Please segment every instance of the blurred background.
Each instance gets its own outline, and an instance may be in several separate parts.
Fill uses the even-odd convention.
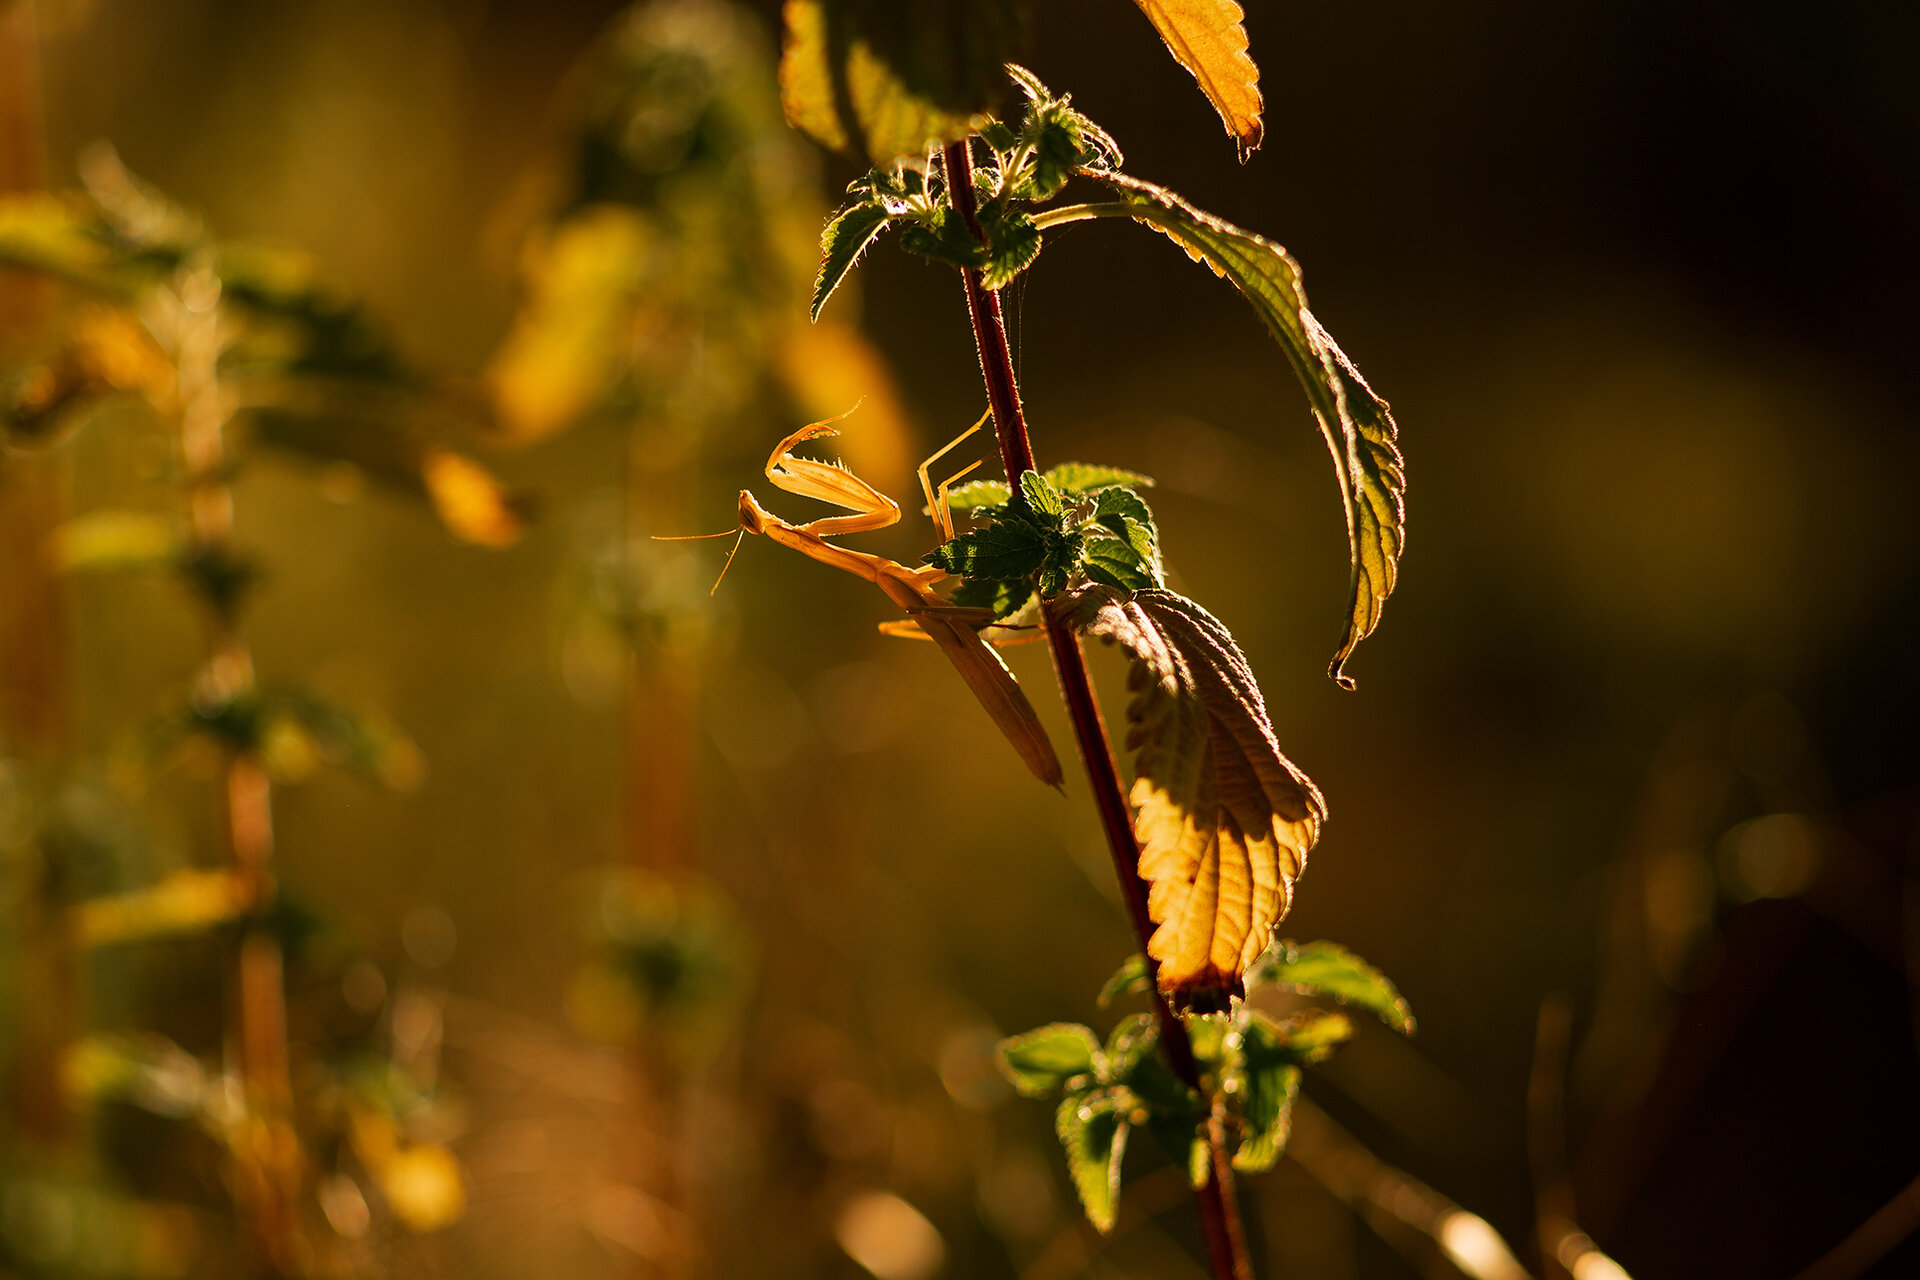
[[[891,609],[870,586],[751,539],[710,599],[728,543],[648,540],[730,528],[741,486],[796,520],[815,516],[759,481],[773,441],[855,402],[843,455],[887,493],[984,408],[963,298],[950,270],[885,251],[806,329],[814,237],[855,166],[783,130],[772,75],[776,7],[439,0],[11,0],[6,66],[15,189],[89,187],[108,211],[137,174],[230,241],[294,250],[400,362],[378,373],[427,408],[236,414],[216,483],[233,501],[229,547],[257,567],[243,630],[260,689],[297,688],[360,718],[272,717],[272,928],[286,970],[290,1101],[310,1237],[297,1269],[333,1275],[1198,1276],[1197,1231],[1144,1140],[1128,1165],[1141,1213],[1104,1249],[1084,1234],[1045,1106],[1012,1098],[990,1063],[996,1038],[1053,1019],[1112,1023],[1092,998],[1130,943],[1085,786],[1035,787],[932,649],[877,636]],[[1338,493],[1297,386],[1246,306],[1161,238],[1112,222],[1062,227],[1006,298],[1038,453],[1148,472],[1174,585],[1232,627],[1262,681],[1283,748],[1326,793],[1332,817],[1282,933],[1343,942],[1394,976],[1421,1020],[1411,1043],[1370,1026],[1305,1092],[1379,1158],[1487,1218],[1536,1269],[1535,1219],[1565,1210],[1635,1278],[1799,1275],[1920,1173],[1917,551],[1913,510],[1920,272],[1920,12],[1876,3],[1246,4],[1267,103],[1267,145],[1242,168],[1204,100],[1130,4],[1056,0],[1039,5],[1029,65],[1119,139],[1129,169],[1293,250],[1321,318],[1397,413],[1411,484],[1402,583],[1344,694],[1325,679],[1348,573]],[[168,398],[131,378],[2,457],[10,711],[0,734],[8,1075],[0,1270],[16,1276],[232,1276],[256,1269],[232,1216],[249,1195],[221,1108],[233,1071],[232,925],[217,906],[152,927],[80,908],[224,865],[219,751],[152,744],[157,713],[205,703],[210,629],[166,573],[42,573],[30,549],[87,513],[182,510]],[[1336,1279],[1446,1273],[1290,1162],[1243,1186],[1263,1275]],[[10,361],[43,359],[56,314],[12,276]],[[1010,653],[1057,743],[1071,742],[1040,650]],[[859,546],[911,562],[932,538],[913,514]],[[157,241],[186,314],[205,253]],[[1912,1275],[1909,1243],[1823,1275]],[[335,755],[368,761],[375,780],[313,766]],[[1124,672],[1096,653],[1113,718]]]

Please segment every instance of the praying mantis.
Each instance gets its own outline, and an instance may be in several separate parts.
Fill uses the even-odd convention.
[[[1064,779],[1061,764],[1028,698],[994,648],[981,637],[978,627],[987,621],[987,611],[957,607],[931,589],[949,575],[934,566],[910,568],[886,558],[841,547],[826,539],[887,528],[900,520],[900,505],[841,465],[795,456],[791,450],[809,440],[837,434],[833,426],[847,413],[796,430],[776,444],[764,470],[769,481],[781,490],[838,506],[853,513],[794,524],[770,514],[746,488],[740,491],[738,507],[741,533],[759,534],[821,563],[872,581],[910,617],[903,626],[882,626],[891,634],[910,634],[913,627],[939,646],[1032,773],[1043,782],[1058,789]],[[984,418],[920,465],[918,473],[929,511],[943,542],[955,536],[945,497],[949,487],[973,468],[969,467],[934,488],[929,479],[930,465],[984,425]]]

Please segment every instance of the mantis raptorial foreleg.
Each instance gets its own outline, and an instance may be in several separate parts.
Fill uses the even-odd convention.
[[[820,562],[874,582],[940,647],[1031,771],[1045,783],[1058,787],[1064,777],[1056,754],[1027,697],[993,648],[970,625],[980,611],[957,609],[931,589],[948,575],[933,566],[910,568],[883,557],[853,551],[826,541],[831,536],[879,530],[899,521],[899,505],[842,466],[794,456],[790,450],[804,441],[832,434],[837,418],[810,424],[780,441],[764,470],[770,482],[782,490],[833,504],[853,513],[794,525],[770,514],[743,488],[738,499],[741,530],[760,534]],[[944,497],[956,476],[940,485],[937,499],[927,476],[930,464],[981,425],[976,426],[921,465],[919,475],[944,541],[953,535]]]

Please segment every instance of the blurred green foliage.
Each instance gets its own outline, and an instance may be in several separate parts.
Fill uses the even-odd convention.
[[[1417,1043],[1370,1024],[1304,1080],[1291,1147],[1311,1149],[1310,1102],[1385,1157],[1472,1206],[1517,1242],[1535,1216],[1524,1107],[1542,993],[1569,992],[1568,1149],[1586,1227],[1634,1276],[1761,1274],[1810,1263],[1910,1180],[1916,1108],[1901,886],[1911,867],[1916,555],[1905,477],[1914,472],[1912,111],[1898,6],[1632,8],[1586,0],[1516,19],[1501,6],[1253,8],[1253,47],[1285,47],[1286,75],[1269,75],[1267,148],[1235,168],[1208,107],[1138,18],[1109,27],[1110,0],[1051,0],[1038,8],[1031,66],[1126,141],[1131,163],[1244,227],[1281,227],[1315,272],[1315,309],[1420,431],[1412,560],[1357,696],[1318,679],[1343,591],[1339,520],[1311,437],[1270,427],[1292,390],[1265,334],[1175,253],[1099,224],[1049,238],[1047,271],[1008,286],[1028,404],[1053,456],[1099,458],[1151,475],[1168,581],[1228,622],[1334,814],[1292,929],[1342,940],[1395,976],[1422,1016]],[[463,456],[488,383],[415,416],[412,386],[379,391],[373,416],[300,415],[333,451],[367,439],[351,469],[272,446],[266,413],[237,490],[241,547],[268,570],[249,607],[260,667],[404,725],[430,769],[401,797],[324,770],[275,794],[282,886],[327,923],[290,964],[294,1040],[393,1061],[436,1098],[392,1150],[443,1145],[460,1157],[471,1210],[443,1232],[398,1231],[347,1138],[347,1086],[331,1114],[349,1181],[317,1180],[315,1201],[348,1235],[340,1267],[462,1276],[609,1275],[684,1266],[685,1224],[642,1194],[634,1154],[681,1150],[633,1104],[630,1050],[597,1045],[568,1023],[569,985],[597,956],[589,906],[625,855],[622,684],[628,628],[652,644],[673,616],[715,665],[690,700],[700,857],[757,953],[733,1030],[703,1040],[716,1096],[689,1161],[728,1223],[708,1255],[718,1275],[846,1276],[902,1241],[969,1277],[1092,1270],[1046,1109],[1010,1104],[992,1049],[1008,1032],[1059,1018],[1104,1026],[1090,997],[1121,958],[1109,871],[1077,811],[1025,783],[929,650],[875,637],[871,588],[745,548],[707,614],[721,543],[635,576],[626,550],[625,431],[556,430],[533,449],[488,457],[503,502],[539,493],[538,517],[502,556],[457,547],[381,476],[417,488],[420,439]],[[151,6],[40,0],[52,188],[96,136],[224,231],[304,245],[420,367],[483,370],[513,322],[523,229],[566,203],[572,122],[553,92],[614,5],[222,3]],[[190,1127],[114,1101],[94,1117],[95,1167],[22,1170],[32,1140],[9,1118],[0,1218],[16,1273],[220,1274],[218,1149]],[[104,769],[25,760],[9,739],[0,785],[8,928],[1,967],[10,1066],[52,986],[19,963],[30,907],[163,883],[219,841],[192,748],[131,805]],[[109,571],[65,577],[72,757],[104,762],[195,662],[201,642],[165,574]],[[63,327],[7,369],[8,404],[36,368],[52,394],[0,465],[6,484],[51,464],[67,511],[160,514],[166,438],[89,364]],[[889,493],[909,492],[911,463],[980,415],[977,370],[957,356],[965,315],[921,262],[875,257],[826,318],[864,321],[899,377],[892,459],[852,459]],[[722,529],[780,433],[872,393],[850,355],[797,340],[769,348],[834,387],[802,405],[720,384],[715,401],[756,406],[701,441],[706,478],[663,534]],[[186,937],[91,955],[86,1028],[217,1048],[219,1011],[206,951]],[[1252,1181],[1270,1275],[1407,1276],[1342,1201],[1290,1159]],[[1135,1274],[1185,1274],[1194,1248],[1172,1208],[1187,1196],[1138,1165],[1118,1222]],[[795,222],[788,316],[800,327],[826,204]],[[1821,1088],[1801,1090],[1806,1009],[1822,1010]],[[861,544],[909,561],[929,540],[906,522]],[[587,639],[575,589],[613,622]],[[1030,686],[1046,663],[1016,648],[1008,660]],[[1097,670],[1110,708],[1122,697],[1119,663]],[[1268,987],[1263,1012],[1299,1012]]]

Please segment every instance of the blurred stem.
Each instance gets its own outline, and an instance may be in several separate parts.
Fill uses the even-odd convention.
[[[1531,1280],[1527,1272],[1491,1225],[1438,1192],[1378,1158],[1310,1101],[1300,1097],[1294,1104],[1287,1156],[1365,1221],[1374,1232],[1426,1274],[1462,1275],[1472,1280]]]
[[[1852,1280],[1866,1272],[1920,1227],[1920,1177],[1917,1177],[1824,1256],[1796,1276],[1794,1280]]]
[[[1555,992],[1543,1000],[1538,1013],[1534,1058],[1528,1086],[1528,1147],[1535,1194],[1536,1237],[1546,1280],[1564,1280],[1572,1274],[1561,1256],[1562,1244],[1577,1231],[1573,1192],[1567,1173],[1564,1096],[1572,1014],[1566,994]]]
[[[0,753],[45,760],[57,757],[67,743],[65,596],[60,580],[44,551],[64,515],[64,458],[48,455],[0,458]],[[20,988],[36,996],[20,1003],[15,1031],[14,1117],[22,1139],[56,1145],[71,1134],[71,1114],[60,1078],[60,1062],[74,1034],[79,1006],[63,853],[42,840],[33,890],[23,896],[17,921]],[[37,36],[33,0],[0,0],[0,195],[40,190],[45,184],[45,163]],[[48,282],[25,272],[0,271],[0,356],[25,346],[36,337],[46,310]]]
[[[224,766],[222,803],[231,864],[245,892],[248,909],[235,962],[236,1037],[247,1106],[241,1129],[232,1139],[242,1201],[259,1253],[255,1268],[263,1275],[287,1275],[296,1269],[299,1249],[297,1207],[301,1173],[300,1147],[293,1125],[283,953],[266,921],[276,894],[271,868],[274,841],[270,777],[255,753],[231,748]],[[217,368],[224,342],[219,279],[205,263],[189,263],[176,277],[171,298],[175,357],[177,424],[193,554],[208,561],[230,560],[234,509],[225,439],[226,416]],[[208,656],[192,693],[197,706],[217,708],[254,695],[256,685],[252,656],[239,620],[237,600],[208,593]]]
[[[693,842],[691,747],[699,673],[685,648],[664,642],[645,652],[635,619],[638,578],[634,548],[646,546],[644,526],[677,531],[685,524],[685,494],[695,489],[694,479],[685,468],[663,483],[660,471],[647,465],[649,450],[636,421],[626,430],[622,544],[627,617],[625,840],[628,862],[634,869],[679,879],[688,870]]]
[[[644,545],[642,527],[651,519],[656,527],[683,528],[686,493],[697,488],[689,467],[666,479],[646,462],[650,455],[637,419],[626,428],[622,538],[626,623],[624,833],[627,864],[634,873],[665,878],[682,890],[691,876],[694,844],[694,713],[700,673],[693,654],[669,641],[644,651],[635,616],[638,606],[635,549]],[[636,1111],[651,1140],[639,1144],[635,1183],[687,1220],[694,1214],[686,1117],[688,1084],[678,1067],[671,1038],[642,1034],[633,1046],[633,1065]],[[693,1248],[672,1248],[653,1260],[636,1259],[635,1275],[677,1278],[697,1274],[700,1264]]]
[[[1185,1027],[1158,989],[1158,964],[1147,950],[1153,927],[1148,908],[1147,886],[1138,873],[1140,850],[1077,632],[1042,609],[1059,682],[1142,957],[1146,957],[1161,1050],[1176,1075],[1191,1088],[1208,1096]],[[997,292],[986,289],[980,271],[965,268],[962,273],[978,351],[1008,483],[1015,484],[1024,472],[1036,469]],[[1216,1280],[1250,1280],[1253,1274],[1235,1197],[1232,1170],[1226,1153],[1220,1099],[1211,1096],[1207,1132],[1212,1176],[1196,1192]],[[968,141],[948,145],[943,156],[948,192],[976,237],[985,242],[977,221]]]

